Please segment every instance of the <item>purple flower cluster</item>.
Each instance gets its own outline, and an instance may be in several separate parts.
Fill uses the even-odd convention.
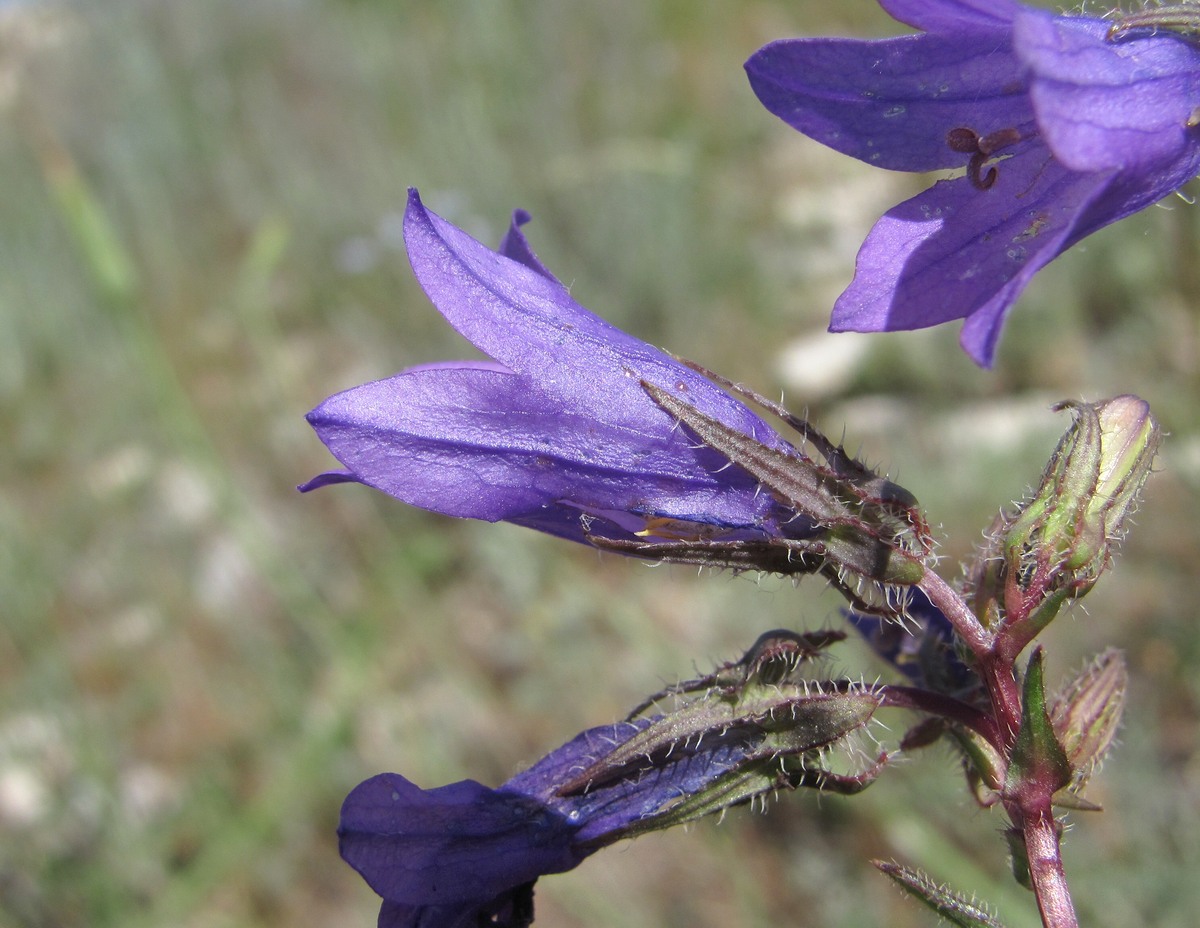
[[[768,632],[742,659],[649,698],[625,722],[584,732],[496,790],[468,780],[426,791],[392,772],[365,780],[346,797],[339,830],[341,854],[382,898],[381,928],[522,928],[532,922],[534,881],[570,869],[607,844],[803,786],[852,794],[868,785],[888,757],[855,774],[823,769],[821,758],[887,706],[919,710],[937,722],[901,744],[917,747],[954,725],[963,736],[969,777],[1002,801],[1027,845],[1058,848],[1051,800],[1081,769],[1094,767],[1117,724],[1124,669],[1109,658],[1057,704],[1058,735],[1047,717],[1039,651],[1031,660],[1019,693],[1013,661],[1061,607],[1056,577],[1077,597],[1091,588],[1154,457],[1158,429],[1143,402],[1127,397],[1084,408],[1043,479],[1044,492],[997,528],[972,577],[977,612],[930,569],[932,542],[917,501],[776,404],[667,355],[586,311],[542,264],[520,230],[529,217],[519,210],[497,252],[426,209],[413,189],[404,218],[405,243],[416,278],[445,319],[488,358],[423,365],[330,397],[307,418],[342,467],[312,478],[301,490],[354,481],[444,515],[517,524],[608,550],[684,563],[791,574],[821,573],[852,603],[847,619],[913,686],[878,687],[804,677],[800,669],[843,634]],[[1162,17],[1113,21],[1038,12],[1011,0],[879,0],[885,9],[920,33],[878,41],[824,38],[774,41],[746,62],[751,84],[766,107],[802,133],[872,165],[902,171],[962,170],[883,215],[860,249],[854,280],[835,304],[831,329],[866,331],[913,329],[962,318],[962,345],[979,364],[991,365],[1006,314],[1035,272],[1080,239],[1176,190],[1200,170],[1200,48]],[[740,399],[770,411],[801,434],[819,463],[783,439]],[[1058,892],[1057,873],[1033,873],[1041,901]]]
[[[1007,0],[879,0],[894,18],[923,31],[916,35],[874,41],[828,38],[782,40],[766,45],[745,63],[751,85],[768,110],[813,139],[874,166],[901,171],[966,170],[888,211],[876,224],[859,252],[854,280],[834,305],[831,330],[882,331],[914,329],[962,318],[961,345],[980,365],[991,366],[1005,316],[1034,273],[1081,239],[1177,190],[1200,171],[1200,46],[1175,32],[1115,28],[1112,21],[1080,16],[1057,16]]]

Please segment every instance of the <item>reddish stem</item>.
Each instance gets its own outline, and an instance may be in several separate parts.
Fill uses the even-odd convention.
[[[926,570],[918,586],[947,619],[973,655],[990,696],[1003,745],[1010,748],[1019,728],[1021,715],[1019,688],[1014,675],[1012,661],[997,653],[997,636],[990,630],[985,628],[964,600],[948,583],[932,570]]]
[[[1021,698],[1012,663],[993,653],[989,654],[979,660],[979,669],[987,688],[995,715],[1005,755],[1015,742],[1020,727],[1021,713]]]
[[[956,719],[988,738],[1010,762],[1022,720],[1022,697],[1014,670],[1020,642],[1000,629],[990,629],[983,624],[957,592],[932,570],[927,570],[917,585],[943,614],[972,653],[988,692],[994,717],[984,724],[965,715]],[[1022,830],[1032,882],[1044,928],[1078,928],[1078,922],[1068,887],[1062,862],[1058,827],[1052,811],[1052,788],[1037,788],[1023,795],[1010,796],[1005,802],[1013,821]],[[891,704],[900,705],[905,697],[914,700],[913,707],[951,718],[961,714],[959,707],[931,704],[926,696],[918,697],[926,705],[917,705],[917,696],[906,688],[897,688]]]
[[[1003,750],[1004,743],[993,719],[985,713],[953,697],[915,687],[887,685],[882,688],[883,705],[888,707],[911,709],[957,723],[976,732],[998,750]]]
[[[993,636],[981,623],[960,595],[939,575],[932,570],[926,569],[921,579],[916,585],[943,614],[976,658],[981,658],[992,650]]]
[[[1032,883],[1043,923],[1046,928],[1078,928],[1078,922],[1068,887],[1062,862],[1058,828],[1051,809],[1050,799],[1047,795],[1035,808],[1022,810],[1020,816]]]

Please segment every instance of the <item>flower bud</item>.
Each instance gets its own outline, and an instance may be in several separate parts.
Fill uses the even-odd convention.
[[[1064,403],[1057,408],[1072,408],[1076,419],[1053,453],[1035,496],[999,530],[1004,592],[996,598],[1007,614],[1007,623],[1021,625],[1018,636],[1024,645],[1051,620],[1065,600],[1086,595],[1110,561],[1113,548],[1121,536],[1124,519],[1134,507],[1160,443],[1161,431],[1146,402],[1130,394],[1096,404]]]
[[[914,683],[926,689],[969,700],[981,685],[977,671],[966,662],[958,647],[953,627],[942,611],[920,589],[911,592],[904,601],[902,620],[892,620],[847,609],[845,614],[850,624],[861,634],[877,655]]]
[[[1116,649],[1108,649],[1101,654],[1068,686],[1055,698],[1050,713],[1053,728],[1067,756],[1072,772],[1072,790],[1079,790],[1100,764],[1112,743],[1120,722],[1124,706],[1128,676],[1124,656]]]

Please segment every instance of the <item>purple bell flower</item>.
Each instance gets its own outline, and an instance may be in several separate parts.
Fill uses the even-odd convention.
[[[413,189],[403,223],[407,248],[417,278],[445,319],[491,359],[423,365],[328,398],[307,419],[345,469],[321,474],[300,490],[349,481],[367,484],[413,505],[452,516],[512,522],[580,542],[596,539],[643,540],[804,538],[812,522],[759,486],[758,480],[692,435],[646,391],[649,383],[768,448],[792,454],[794,450],[760,418],[705,377],[661,351],[621,331],[581,307],[537,259],[518,227],[530,217],[518,211],[498,253],[427,210]]]
[[[733,743],[697,754],[681,748],[679,761],[648,768],[641,776],[626,775],[597,788],[559,795],[559,791],[599,758],[617,749],[648,726],[648,720],[611,725],[587,730],[496,790],[468,780],[424,791],[396,773],[379,774],[357,786],[344,801],[339,830],[341,855],[384,900],[380,915],[380,928],[453,928],[483,924],[518,925],[532,921],[532,884],[540,876],[571,870],[592,853],[624,836],[625,830],[669,803],[708,785],[746,756],[745,744]]]
[[[751,85],[767,109],[801,132],[837,150],[884,169],[920,172],[965,168],[965,175],[944,180],[884,214],[859,251],[854,279],[835,304],[830,327],[835,331],[885,331],[915,329],[964,318],[960,344],[977,363],[990,367],[1006,314],[1035,272],[1085,236],[1156,202],[1200,172],[1200,45],[1177,32],[1120,26],[1120,20],[1055,15],[1008,0],[879,0],[896,19],[923,31],[919,34],[875,41],[829,38],[782,40],[766,45],[745,63]]]
[[[533,920],[533,885],[539,876],[570,870],[596,851],[619,840],[693,821],[784,789],[811,788],[851,794],[867,787],[887,758],[855,776],[825,770],[820,760],[830,748],[867,724],[883,701],[882,693],[845,681],[812,682],[801,675],[806,663],[840,635],[799,636],[779,631],[762,636],[742,660],[722,665],[713,674],[650,697],[634,715],[669,699],[668,711],[586,730],[495,790],[470,780],[424,791],[394,772],[375,776],[356,787],[343,803],[339,832],[341,855],[383,899],[379,920],[380,928],[522,928]]]

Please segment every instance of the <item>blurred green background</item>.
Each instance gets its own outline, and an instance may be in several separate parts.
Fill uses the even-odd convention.
[[[836,624],[839,601],[820,587],[633,563],[513,529],[437,518],[356,486],[299,496],[293,486],[332,463],[302,418],[325,395],[419,362],[473,355],[412,282],[398,233],[406,186],[418,185],[429,207],[492,243],[515,206],[532,211],[532,243],[580,301],[626,329],[809,411],[817,423],[916,492],[942,535],[947,572],[968,555],[992,513],[1034,482],[1066,419],[1048,411],[1054,399],[1140,392],[1171,433],[1120,562],[1089,600],[1048,634],[1052,681],[1110,643],[1127,650],[1133,678],[1123,742],[1089,793],[1107,812],[1074,817],[1066,861],[1084,924],[1191,926],[1200,907],[1200,638],[1196,629],[1200,462],[1200,214],[1177,197],[1095,237],[1040,275],[1013,314],[993,373],[976,370],[957,349],[955,328],[882,336],[829,336],[821,330],[872,219],[929,180],[872,171],[796,135],[757,106],[740,65],[764,41],[793,34],[898,34],[870,0],[832,4],[791,0],[265,0],[105,3],[0,5],[0,915],[2,926],[373,926],[378,899],[336,855],[336,810],[354,783],[393,769],[428,787],[467,777],[495,785],[585,727],[610,722],[657,687],[737,655],[765,629]],[[537,887],[538,924],[569,926],[915,926],[933,923],[865,863],[895,857],[996,902],[1011,927],[1034,924],[1032,900],[1008,880],[999,818],[972,805],[949,753],[938,747],[906,759],[855,800],[805,794],[609,850]],[[873,677],[885,671],[849,642],[832,671]]]

